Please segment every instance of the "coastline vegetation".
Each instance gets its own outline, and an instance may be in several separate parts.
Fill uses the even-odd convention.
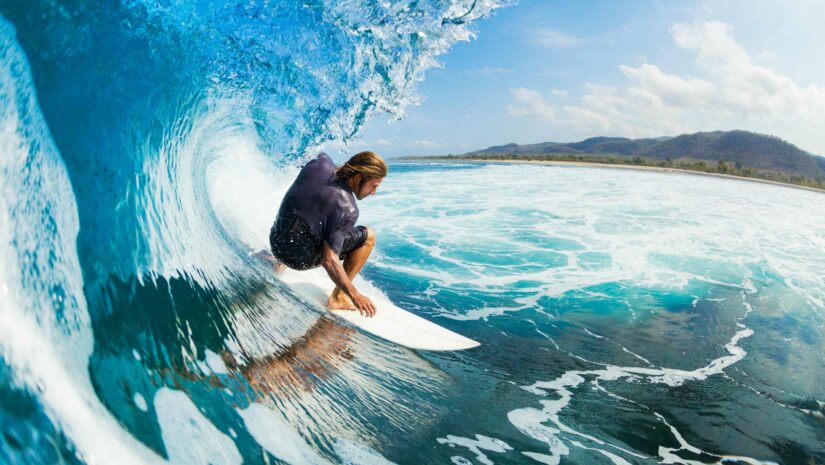
[[[402,157],[403,160],[411,160],[458,161],[462,160],[477,161],[510,161],[514,162],[527,161],[549,161],[589,163],[639,166],[666,169],[673,169],[725,175],[769,181],[815,189],[825,191],[825,181],[798,174],[790,174],[778,171],[759,169],[743,165],[739,162],[732,162],[721,159],[714,163],[706,161],[687,158],[681,158],[674,160],[669,157],[663,160],[637,156],[605,155],[593,156],[574,154],[557,153],[535,154],[524,154],[502,153],[503,154],[451,155]]]

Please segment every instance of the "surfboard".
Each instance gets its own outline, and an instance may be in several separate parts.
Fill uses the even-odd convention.
[[[362,316],[359,311],[345,310],[326,310],[330,313],[375,336],[411,349],[433,351],[451,351],[468,349],[479,346],[479,343],[396,306],[389,299],[362,280],[357,279],[355,285],[361,292],[369,297],[375,305],[377,310],[375,315],[371,317]],[[335,286],[324,271],[320,268],[301,272],[287,269],[276,275],[295,293],[306,300],[326,309],[325,304]]]

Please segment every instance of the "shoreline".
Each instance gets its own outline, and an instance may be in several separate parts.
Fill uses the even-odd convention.
[[[649,171],[679,173],[708,176],[761,183],[794,188],[825,194],[825,190],[812,187],[786,183],[770,180],[719,173],[714,173],[669,167],[589,162],[556,160],[512,160],[490,159],[424,158],[418,159],[411,158],[397,160],[403,162],[424,162],[467,163],[525,164],[591,167],[599,167],[621,169],[629,169]]]

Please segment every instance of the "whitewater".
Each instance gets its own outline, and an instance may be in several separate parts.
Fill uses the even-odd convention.
[[[370,117],[381,112],[398,116],[418,98],[414,86],[453,44],[473,37],[473,24],[510,1],[370,1],[248,2],[218,5],[198,1],[42,2],[0,1],[0,463],[176,464],[599,463],[817,463],[825,460],[825,392],[819,380],[825,371],[825,280],[825,208],[821,194],[776,186],[680,174],[577,167],[393,162],[380,194],[361,203],[361,221],[378,230],[378,245],[357,286],[483,344],[470,352],[437,354],[411,351],[357,331],[297,297],[249,253],[268,246],[268,232],[281,198],[302,164],[327,141],[350,141]]]

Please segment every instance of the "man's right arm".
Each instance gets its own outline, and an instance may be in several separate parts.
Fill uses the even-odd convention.
[[[369,298],[359,293],[348,276],[338,257],[338,254],[332,249],[328,243],[324,242],[321,265],[327,272],[332,281],[351,299],[356,308],[362,314],[368,316],[373,316],[376,310],[374,305]]]

